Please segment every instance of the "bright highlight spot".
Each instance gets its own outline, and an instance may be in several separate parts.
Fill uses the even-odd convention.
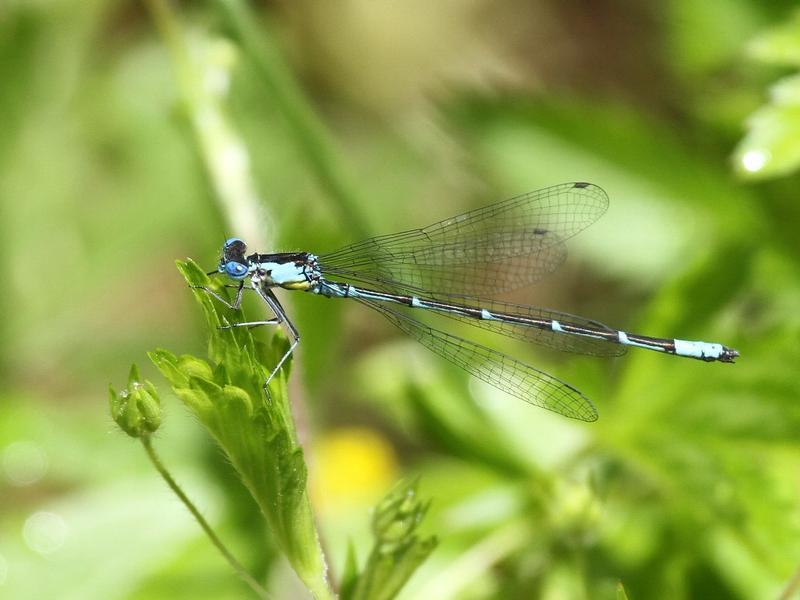
[[[771,154],[765,150],[749,150],[742,155],[741,162],[744,169],[749,172],[756,172],[762,169],[769,159]]]
[[[224,172],[230,172],[239,173],[249,169],[250,163],[249,156],[245,147],[237,141],[232,140],[220,148],[219,155],[221,166]]]
[[[206,91],[212,96],[223,97],[228,93],[231,81],[230,72],[236,61],[237,56],[235,47],[228,41],[220,38],[209,43],[205,49],[204,61],[203,84]]]
[[[30,485],[40,480],[45,474],[48,468],[48,461],[47,456],[39,444],[31,441],[17,441],[8,445],[2,452],[2,469],[5,476],[11,485],[20,487]]]
[[[61,516],[50,512],[41,511],[33,514],[25,521],[23,528],[23,537],[28,547],[39,554],[46,555],[52,554],[63,546],[67,533],[67,525]]]
[[[210,69],[204,73],[203,81],[204,86],[208,91],[216,95],[223,96],[227,93],[230,85],[230,78],[229,73],[221,69]]]

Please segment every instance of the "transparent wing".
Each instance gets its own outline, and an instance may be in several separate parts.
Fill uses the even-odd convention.
[[[520,323],[498,320],[488,320],[473,318],[453,313],[437,312],[453,319],[506,336],[560,351],[593,356],[620,356],[626,353],[626,347],[620,344],[612,343],[604,339],[572,334],[559,333],[550,329],[542,329]],[[542,320],[573,324],[588,329],[600,329],[613,333],[617,331],[600,322],[575,315],[548,309],[481,299],[464,298],[465,303],[487,310],[494,314],[506,314]]]
[[[607,209],[608,197],[600,187],[586,183],[566,183],[536,191],[456,216],[420,229],[371,238],[318,257],[322,273],[390,290],[455,295],[487,296],[526,286],[558,268],[566,257],[565,241],[596,221]]]
[[[429,349],[473,375],[507,393],[536,406],[582,421],[596,421],[597,411],[593,404],[575,388],[537,369],[501,353],[450,334],[432,328],[418,321],[375,302],[359,299],[359,301],[380,313],[396,326]]]

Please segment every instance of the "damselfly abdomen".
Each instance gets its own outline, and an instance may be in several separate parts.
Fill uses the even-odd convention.
[[[352,298],[375,310],[426,347],[479,378],[522,400],[575,419],[595,421],[598,413],[591,401],[575,388],[546,373],[498,351],[429,326],[410,315],[415,311],[428,311],[512,337],[564,351],[601,356],[621,355],[630,346],[706,361],[732,362],[740,353],[720,344],[631,334],[605,326],[599,322],[552,310],[488,300],[489,296],[526,286],[557,269],[567,256],[564,242],[597,220],[607,209],[608,197],[600,187],[578,181],[542,189],[441,221],[424,228],[371,238],[327,254],[296,253],[248,254],[246,244],[236,237],[226,240],[216,274],[224,274],[238,282],[238,292],[232,305],[209,289],[205,290],[235,309],[240,305],[246,281],[275,313],[275,319],[234,324],[238,326],[281,324],[286,327],[293,343],[267,378],[267,384],[298,344],[299,335],[272,291],[272,287],[300,290],[331,298]]]

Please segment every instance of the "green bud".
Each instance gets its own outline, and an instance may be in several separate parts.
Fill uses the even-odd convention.
[[[373,522],[375,541],[372,551],[361,573],[354,573],[354,568],[350,566],[345,578],[346,585],[353,589],[348,598],[394,598],[419,566],[423,563],[437,545],[435,537],[421,539],[416,531],[430,504],[422,501],[417,496],[417,479],[398,483],[376,507]]]
[[[140,381],[138,369],[134,363],[130,371],[127,388],[118,393],[109,385],[110,403],[110,409],[112,417],[121,429],[130,436],[137,437],[156,431],[161,424],[161,411],[160,402],[156,389],[150,381]]]
[[[427,504],[420,502],[416,493],[417,481],[409,483],[403,482],[396,486],[377,506],[373,519],[373,528],[375,536],[382,544],[397,544],[407,539],[413,534],[428,508]]]

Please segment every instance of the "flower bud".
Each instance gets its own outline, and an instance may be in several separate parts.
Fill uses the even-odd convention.
[[[377,506],[373,519],[373,529],[376,536],[383,544],[395,544],[403,542],[412,536],[427,510],[427,505],[419,501],[416,494],[416,480],[409,483],[403,482],[394,488]]]
[[[148,381],[139,381],[139,374],[136,365],[132,365],[129,377],[127,388],[118,393],[109,385],[111,415],[120,428],[132,437],[139,437],[156,431],[160,425],[161,419],[161,411],[160,402],[155,387]]]

